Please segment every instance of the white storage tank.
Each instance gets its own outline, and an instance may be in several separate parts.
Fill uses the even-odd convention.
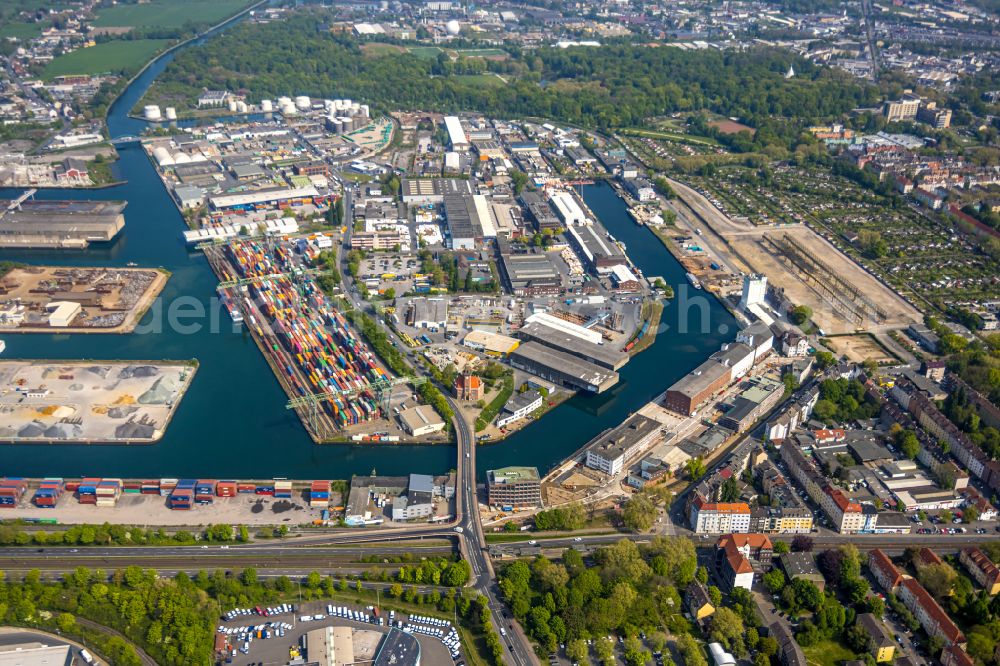
[[[230,112],[236,112],[237,110],[237,101],[232,99],[230,99],[228,103],[228,108]]]
[[[143,110],[143,115],[146,120],[152,121],[156,121],[161,119],[161,111],[159,105],[146,105]]]
[[[310,98],[307,96],[297,96],[295,99],[295,105],[298,109],[303,110],[307,110],[310,108],[311,104]]]
[[[279,108],[291,103],[292,101],[290,97],[282,96],[277,99],[277,103]]]
[[[273,112],[273,106],[271,100],[266,99],[261,101],[261,111],[266,113]]]
[[[364,117],[369,118],[370,116],[370,109],[369,105],[365,104],[361,105],[360,104],[361,113]]]
[[[237,112],[242,113],[246,113],[248,110],[247,102],[241,101],[236,102]]]
[[[175,107],[165,107],[165,117],[169,120],[176,120],[177,116]]]

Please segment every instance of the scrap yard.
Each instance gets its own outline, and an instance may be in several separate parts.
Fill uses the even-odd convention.
[[[308,266],[315,248],[284,239],[262,238],[237,241],[205,249],[210,263],[222,281],[219,287],[220,296],[234,318],[245,322],[290,398],[288,407],[296,409],[313,440],[318,443],[357,426],[369,425],[385,417],[386,411],[380,400],[399,381],[390,379],[372,351],[354,332],[343,315],[322,292],[313,276],[314,270]]]
[[[187,363],[157,362],[131,362],[9,361],[0,363],[0,440],[11,443],[77,443],[150,444],[161,438],[196,372],[195,366]]]
[[[16,333],[43,333],[55,330],[70,333],[127,333],[132,331],[166,284],[168,276],[163,270],[28,266],[12,269],[0,279],[0,330]]]

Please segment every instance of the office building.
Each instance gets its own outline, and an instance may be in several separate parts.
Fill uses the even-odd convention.
[[[618,426],[601,434],[589,442],[586,447],[586,466],[613,476],[621,472],[627,464],[662,437],[662,427],[658,422],[638,414],[634,414]]]
[[[540,479],[537,468],[531,467],[508,467],[500,469],[487,471],[487,496],[489,505],[498,507],[531,508],[541,506]]]
[[[542,407],[543,403],[542,395],[537,390],[529,390],[522,393],[514,393],[505,405],[500,415],[496,421],[496,427],[502,428],[514,422],[524,418],[538,410]]]

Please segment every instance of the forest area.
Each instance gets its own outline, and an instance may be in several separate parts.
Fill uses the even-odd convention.
[[[688,51],[672,48],[624,44],[563,49],[546,46],[527,53],[512,48],[511,58],[496,61],[470,57],[426,59],[407,53],[379,51],[375,57],[362,51],[363,42],[348,35],[334,35],[320,27],[322,16],[305,10],[280,23],[241,25],[204,44],[185,51],[172,62],[141,104],[191,105],[203,88],[244,92],[251,103],[286,95],[355,98],[382,110],[417,109],[448,112],[488,110],[499,117],[542,117],[572,124],[603,129],[641,125],[651,116],[705,110],[740,119],[759,130],[766,126],[783,138],[795,140],[802,126],[839,117],[853,107],[875,104],[879,91],[832,69],[822,68],[775,49],[755,48],[745,51]],[[468,75],[489,71],[504,75],[507,85],[484,86]],[[792,63],[798,73],[792,80],[783,77]]]

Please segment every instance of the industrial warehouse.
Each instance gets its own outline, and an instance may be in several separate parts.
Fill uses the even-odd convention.
[[[104,201],[51,201],[19,200],[5,204],[0,212],[0,247],[13,248],[55,248],[86,249],[91,243],[112,241],[125,226],[124,212],[126,202]]]

